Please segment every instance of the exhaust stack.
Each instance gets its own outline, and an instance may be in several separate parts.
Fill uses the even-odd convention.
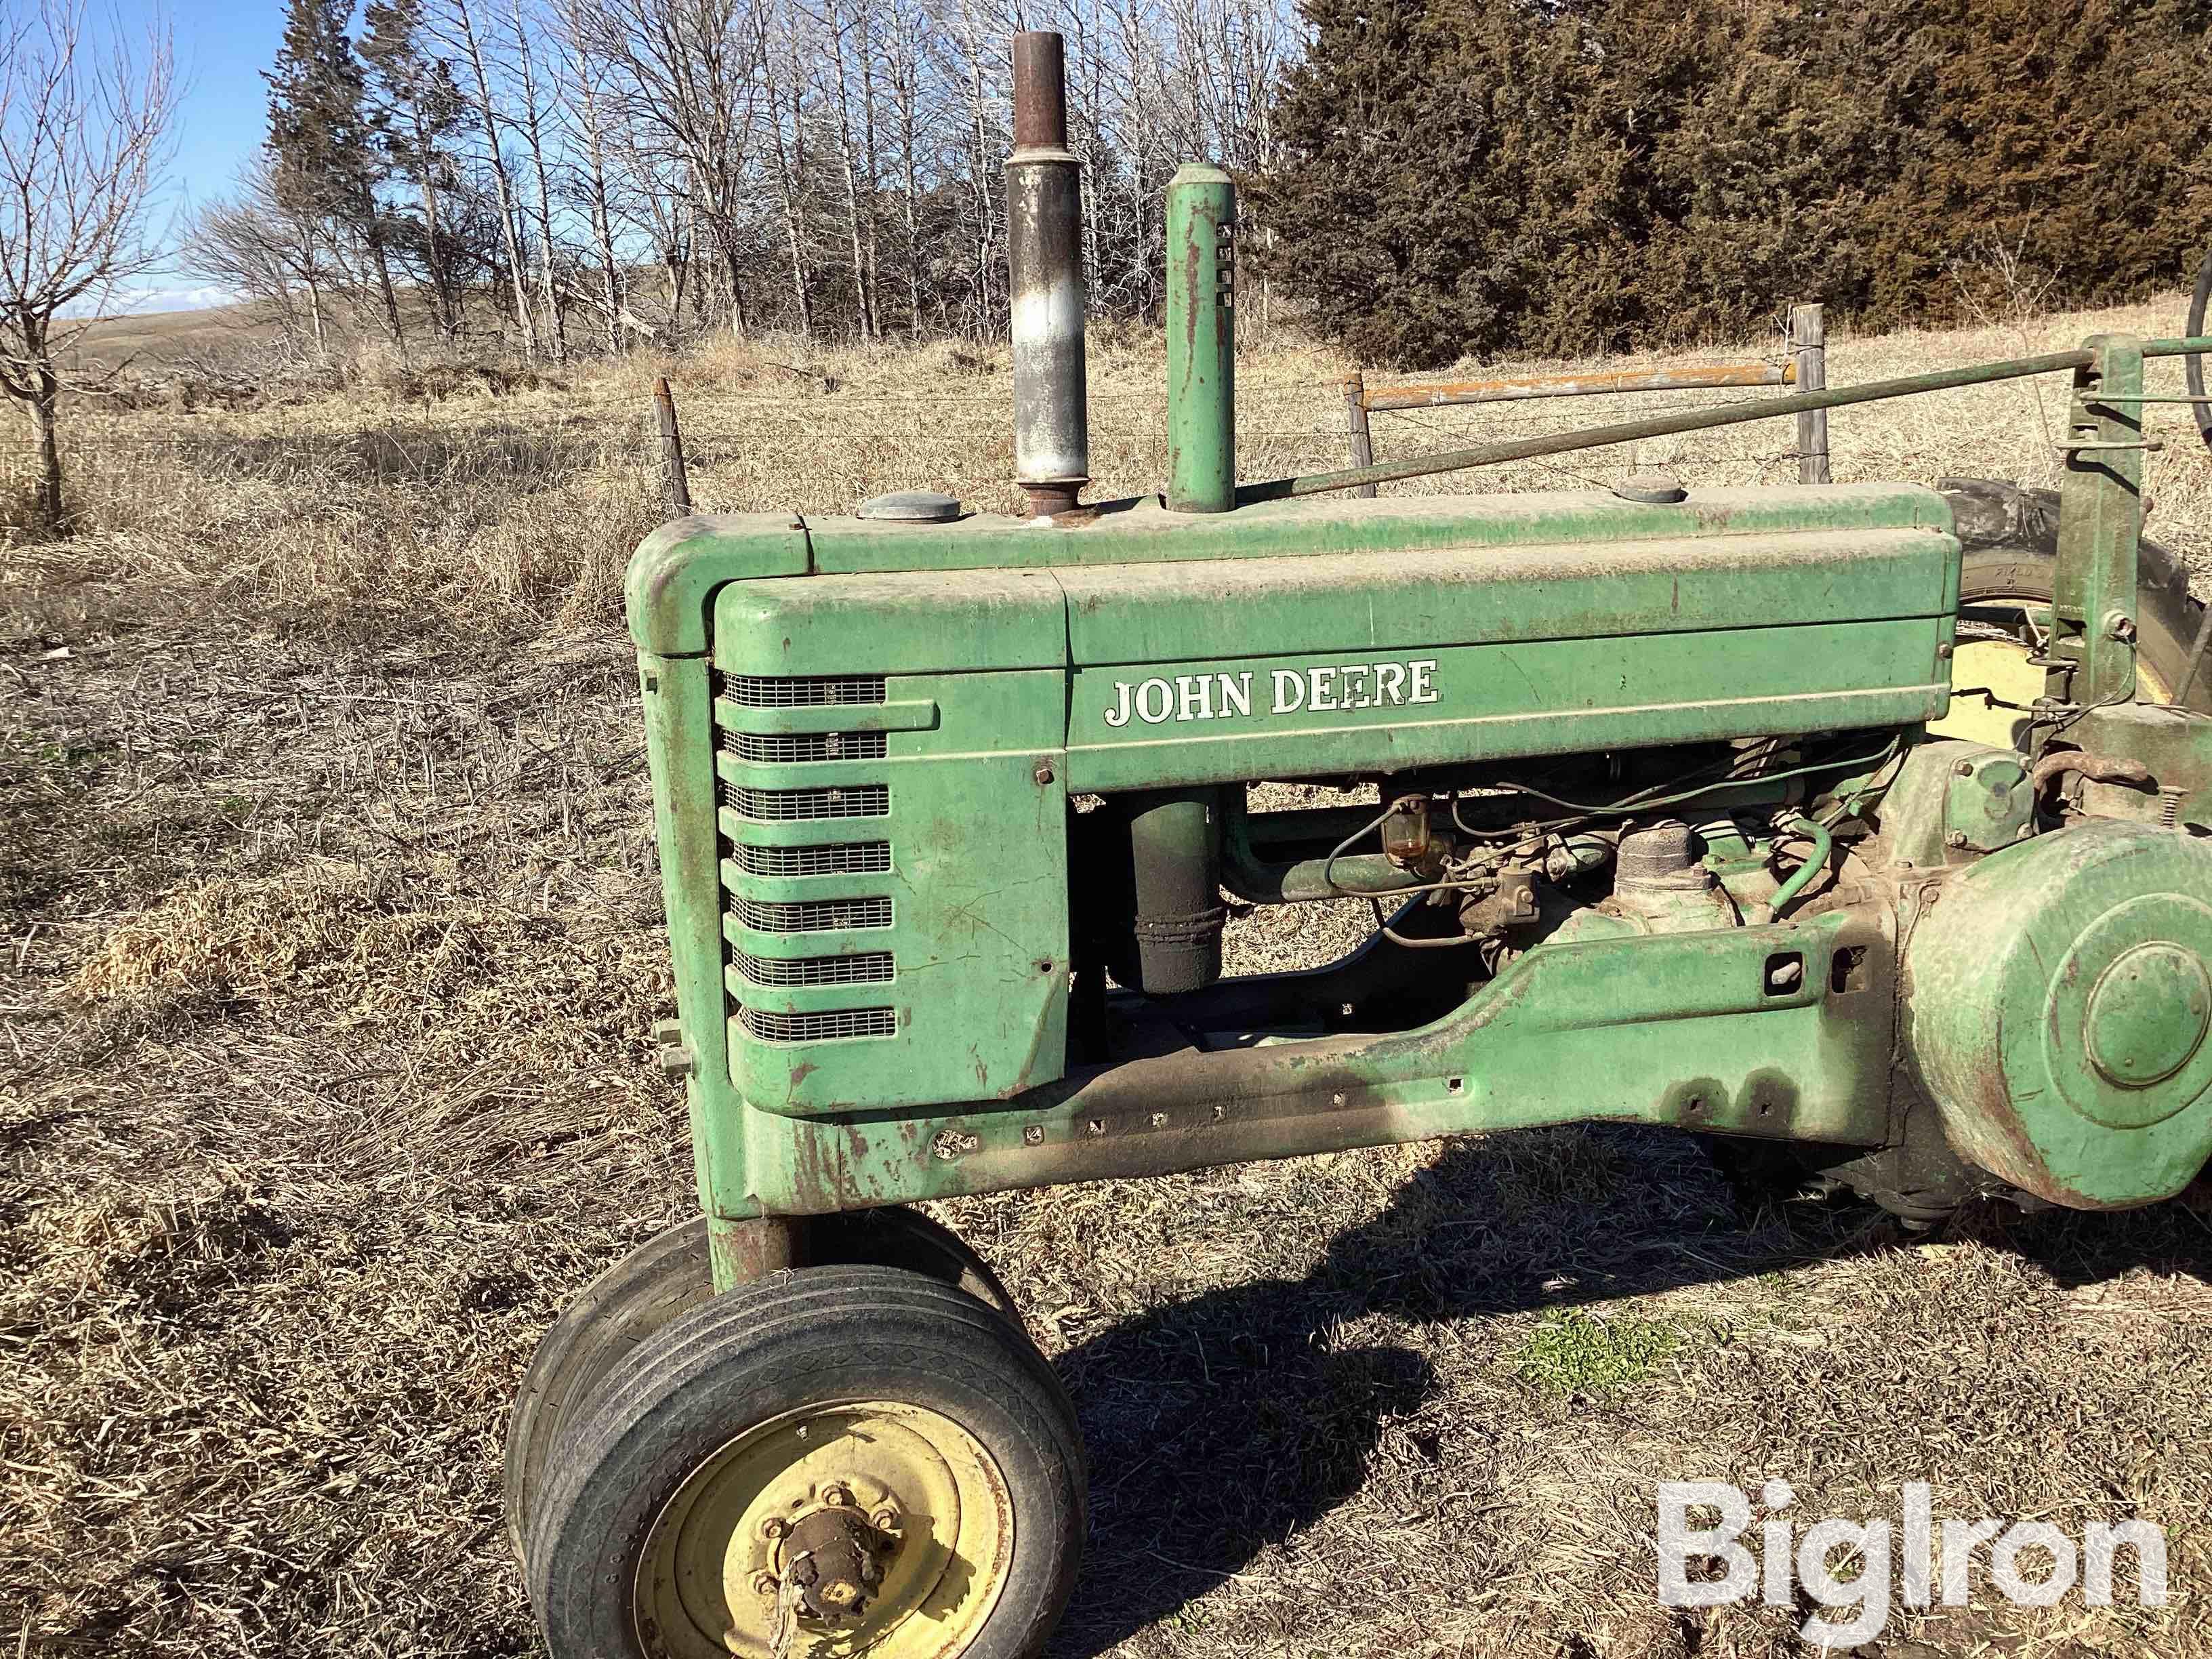
[[[1017,483],[1029,495],[1031,517],[1046,517],[1073,508],[1090,475],[1085,331],[1085,296],[1083,263],[1079,162],[1068,148],[1062,37],[1055,32],[1016,33],[1013,43],[1015,147],[1006,166],[1009,201],[1009,252]]]

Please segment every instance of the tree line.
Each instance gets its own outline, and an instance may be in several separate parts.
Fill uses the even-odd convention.
[[[2212,235],[2211,0],[1305,0],[1312,46],[1286,75],[1273,111],[1276,160],[1260,192],[1283,278],[1295,277],[1322,328],[1368,360],[1406,368],[1509,352],[1563,356],[1741,337],[1793,299],[1821,301],[1862,327],[1943,324],[2058,303],[2096,304],[2186,284]]]
[[[1056,27],[1066,36],[1072,143],[1085,167],[1087,272],[1095,310],[1149,314],[1161,301],[1161,191],[1181,161],[1207,155],[1256,174],[1273,164],[1270,96],[1303,37],[1283,0],[1121,0],[1051,12],[994,10],[990,0],[372,0],[356,15],[353,0],[289,0],[283,46],[269,81],[269,141],[232,192],[199,210],[185,229],[185,256],[200,275],[264,306],[299,352],[327,356],[337,325],[382,333],[399,349],[498,334],[532,357],[771,330],[862,340],[917,334],[993,337],[1004,328],[1004,158],[1010,146],[1010,37],[1019,27]]]

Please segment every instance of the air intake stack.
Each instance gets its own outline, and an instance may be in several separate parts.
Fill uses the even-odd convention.
[[[1085,374],[1085,292],[1079,163],[1068,147],[1062,37],[1055,32],[1018,33],[1013,44],[1015,147],[1008,161],[1009,249],[1017,482],[1029,495],[1031,516],[1046,517],[1073,508],[1090,474]]]
[[[1170,477],[1167,505],[1178,513],[1228,512],[1236,506],[1234,348],[1235,186],[1227,172],[1209,164],[1188,163],[1176,173],[1167,191],[1167,302]]]

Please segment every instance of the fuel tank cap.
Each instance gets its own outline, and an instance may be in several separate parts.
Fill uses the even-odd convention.
[[[1613,493],[1621,499],[1643,504],[1678,504],[1686,498],[1686,490],[1678,477],[1666,471],[1647,471],[1629,475],[1613,487]]]
[[[959,499],[944,494],[922,490],[893,491],[871,499],[859,507],[858,515],[860,519],[908,523],[944,523],[958,519],[963,507]]]

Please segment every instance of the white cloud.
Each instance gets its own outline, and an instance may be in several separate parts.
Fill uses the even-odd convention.
[[[230,291],[215,285],[158,287],[118,292],[97,308],[97,315],[133,315],[205,309],[234,303],[238,296]]]

